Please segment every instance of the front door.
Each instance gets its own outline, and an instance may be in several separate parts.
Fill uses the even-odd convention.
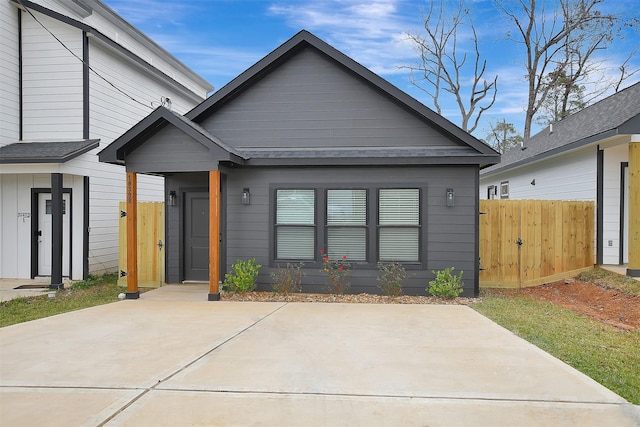
[[[184,199],[184,281],[209,281],[209,192],[186,192]]]
[[[51,193],[38,193],[38,271],[37,275],[42,276],[51,276],[52,247],[52,200]],[[63,193],[63,233],[62,256],[62,275],[69,278],[70,242],[70,193]]]

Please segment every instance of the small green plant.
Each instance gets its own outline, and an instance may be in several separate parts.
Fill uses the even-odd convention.
[[[452,275],[453,267],[449,267],[442,270],[436,271],[432,271],[436,276],[434,280],[429,282],[427,290],[430,294],[436,297],[448,299],[452,299],[458,297],[463,291],[463,280],[462,282],[463,271],[462,270],[458,276]]]
[[[76,290],[79,289],[88,289],[100,285],[110,283],[117,283],[117,273],[106,273],[100,276],[89,274],[86,280],[75,282],[71,285],[71,288]]]
[[[294,265],[287,263],[285,267],[277,266],[277,271],[270,274],[273,281],[273,288],[275,293],[287,295],[296,292],[302,292],[301,284],[304,273],[302,270],[303,263]]]
[[[384,294],[389,297],[394,297],[401,296],[404,281],[408,278],[407,274],[402,264],[394,262],[389,263],[378,263],[379,275],[377,278],[378,284],[378,288],[381,289]]]
[[[347,261],[347,256],[342,256],[342,258],[337,260],[330,260],[328,255],[323,250],[319,250],[322,258],[322,271],[328,274],[331,284],[331,291],[340,295],[344,294],[350,288],[349,278],[351,271],[351,265]]]
[[[223,283],[223,287],[228,290],[233,292],[244,293],[252,291],[256,288],[256,281],[261,265],[257,263],[255,258],[245,261],[238,259],[232,266],[232,272],[225,274],[225,278]]]

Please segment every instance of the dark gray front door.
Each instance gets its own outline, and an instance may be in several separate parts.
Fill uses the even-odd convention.
[[[209,196],[208,192],[187,192],[185,195],[184,250],[184,281],[209,281]]]

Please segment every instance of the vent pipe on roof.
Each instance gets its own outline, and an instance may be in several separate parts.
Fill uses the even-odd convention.
[[[553,123],[550,123],[549,128],[549,134],[553,134]]]

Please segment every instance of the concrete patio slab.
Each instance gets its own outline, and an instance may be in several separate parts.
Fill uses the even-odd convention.
[[[28,297],[42,295],[46,293],[50,284],[50,279],[46,277],[30,279],[0,279],[0,301],[6,301],[21,297]],[[28,286],[29,288],[18,289],[22,286]]]
[[[0,329],[0,425],[129,426],[221,425],[520,425],[639,426],[639,409],[573,369],[464,306],[206,302],[198,287],[189,288],[198,295],[168,286],[142,294],[140,300],[127,300]]]

